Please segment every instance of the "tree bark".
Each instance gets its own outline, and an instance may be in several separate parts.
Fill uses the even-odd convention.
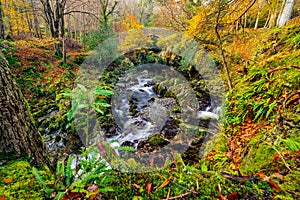
[[[14,155],[18,157],[27,155],[31,158],[34,163],[39,164],[45,164],[53,171],[54,169],[49,158],[45,145],[39,132],[37,131],[27,105],[21,92],[18,86],[14,80],[13,76],[10,70],[7,62],[2,54],[0,54],[0,123],[0,141],[1,139],[0,149],[1,157],[8,158],[12,155]]]
[[[0,39],[4,39],[5,35],[4,26],[3,15],[2,4],[0,0]]]
[[[291,18],[292,13],[294,4],[295,4],[295,0],[287,0],[284,5],[284,7],[281,13],[280,12],[280,17],[278,21],[278,26],[284,26],[287,21]]]

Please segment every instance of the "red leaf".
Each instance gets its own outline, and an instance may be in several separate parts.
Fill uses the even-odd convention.
[[[224,196],[220,193],[219,195],[219,199],[222,200],[226,200],[226,197]]]
[[[239,196],[237,192],[233,192],[235,193],[232,193],[228,195],[227,194],[227,199],[230,200],[238,199],[238,195]]]
[[[0,200],[6,200],[6,198],[3,194],[3,196],[0,196]]]
[[[150,178],[148,175],[148,177],[145,184],[145,189],[147,193],[151,193],[152,191],[153,186],[151,182],[150,184]]]
[[[272,189],[276,189],[277,191],[281,191],[281,189],[277,183],[273,182],[270,180],[267,181],[270,186]]]

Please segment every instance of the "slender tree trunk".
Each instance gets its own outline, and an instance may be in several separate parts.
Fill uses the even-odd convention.
[[[248,27],[247,26],[247,13],[245,13],[244,18],[244,28]]]
[[[1,141],[0,148],[0,152],[6,156],[12,155],[21,156],[27,155],[32,158],[35,163],[48,165],[51,170],[54,170],[50,160],[44,143],[41,136],[35,127],[34,123],[24,99],[24,98],[14,79],[7,62],[2,54],[0,54],[0,123],[0,137]]]
[[[270,10],[268,13],[267,20],[265,21],[264,28],[268,28],[267,27],[269,23],[270,17]]]
[[[257,29],[258,27],[259,20],[260,12],[261,11],[258,11],[255,23],[255,25],[254,29]]]
[[[41,31],[39,26],[39,22],[37,16],[35,12],[35,6],[33,0],[30,1],[31,5],[32,12],[33,18],[33,28],[35,33],[34,34],[35,36],[41,38],[42,36]]]
[[[295,0],[286,0],[284,7],[280,15],[278,22],[278,26],[284,26],[287,21],[291,18],[292,13],[294,4],[295,4]]]
[[[63,62],[66,63],[66,43],[65,28],[65,22],[64,15],[62,15],[61,24],[61,31],[62,45],[63,53],[62,51],[63,57]]]
[[[276,11],[272,14],[271,14],[269,22],[269,26],[267,27],[271,28],[275,26],[277,17],[277,10],[274,10]]]
[[[68,29],[67,27],[68,31],[68,39],[71,40],[72,38],[72,33],[70,21],[70,15],[68,15],[67,18],[67,25]]]
[[[218,29],[219,25],[220,18],[221,14],[221,0],[219,0],[218,3],[217,8],[217,14],[215,24],[215,31],[219,44],[219,49],[221,50],[221,54],[223,62],[225,72],[228,84],[229,89],[232,90],[233,88],[231,79],[228,68],[227,62],[225,56],[224,50],[223,47],[223,41],[220,34]]]
[[[5,35],[5,31],[3,19],[3,15],[2,4],[0,0],[0,39],[4,39]]]

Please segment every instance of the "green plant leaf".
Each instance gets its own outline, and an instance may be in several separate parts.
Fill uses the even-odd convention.
[[[100,109],[96,107],[94,107],[95,110],[101,114],[104,115],[104,112]]]
[[[99,95],[108,96],[112,95],[114,93],[112,91],[108,90],[104,90],[103,87],[98,87],[94,89],[94,93]]]
[[[85,92],[87,91],[86,87],[83,85],[78,83],[77,86],[78,88]]]

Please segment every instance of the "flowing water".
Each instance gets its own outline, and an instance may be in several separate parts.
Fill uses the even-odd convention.
[[[166,132],[166,127],[172,130],[176,136],[176,134],[181,131],[179,127],[175,125],[174,118],[178,117],[179,113],[173,112],[173,109],[179,105],[175,98],[162,97],[153,90],[155,82],[150,71],[144,70],[139,73],[132,73],[120,79],[115,88],[113,97],[112,98],[112,112],[117,125],[116,133],[111,137],[106,138],[107,141],[115,141],[111,146],[131,146],[135,148],[144,148],[141,144],[145,144],[150,137],[156,134],[161,134]],[[218,112],[219,108],[211,105],[201,105],[206,109],[202,111],[200,109],[197,113],[197,117],[201,120],[207,122],[211,120],[217,121],[219,118]],[[171,126],[167,124],[173,124]]]

